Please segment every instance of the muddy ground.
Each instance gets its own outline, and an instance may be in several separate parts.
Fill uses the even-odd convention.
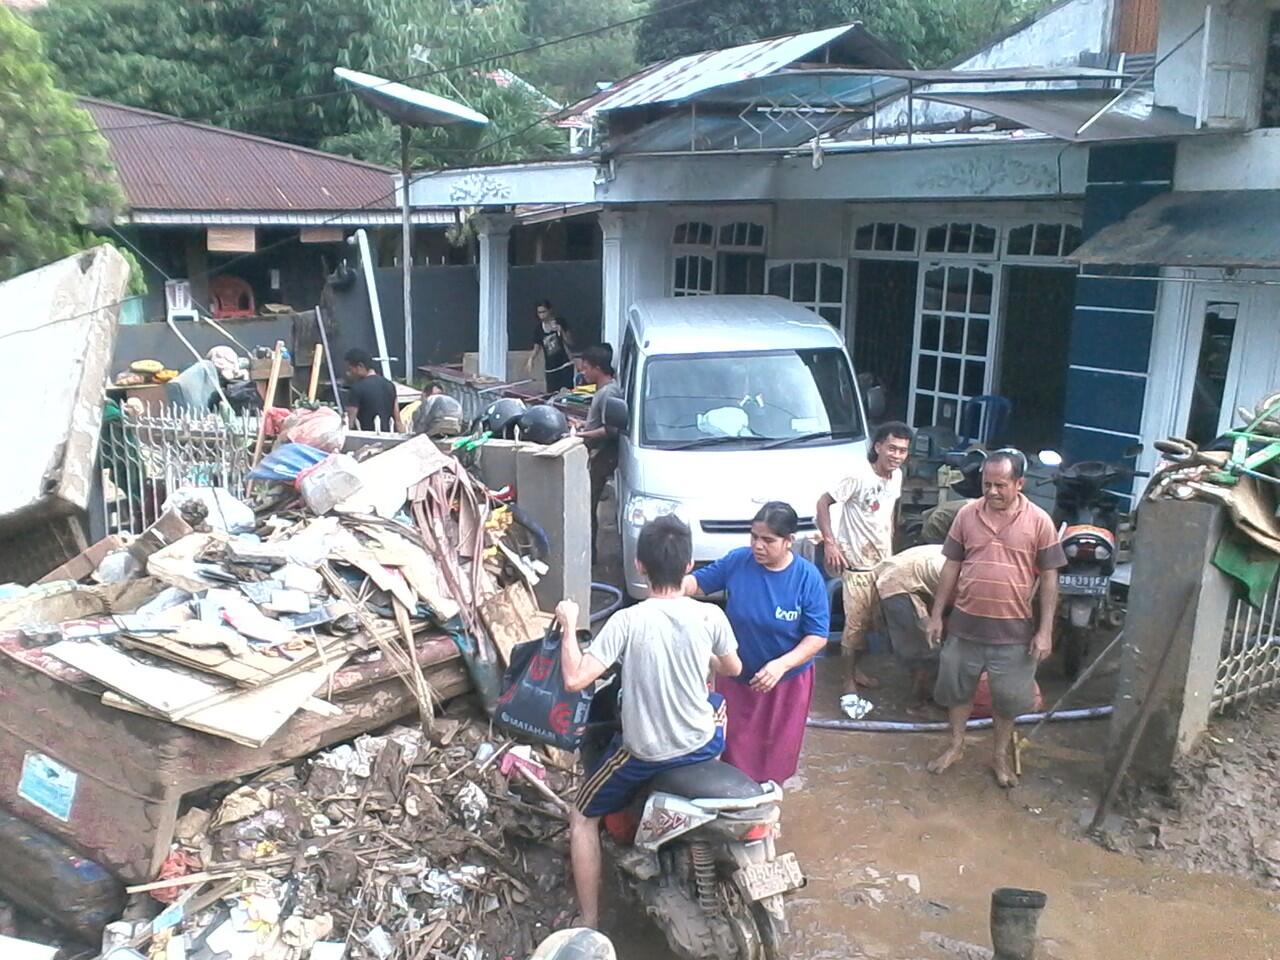
[[[1127,807],[1128,822],[1118,841],[1151,861],[1181,869],[1238,875],[1280,895],[1280,702],[1242,710],[1216,720],[1193,754],[1180,763],[1167,790],[1144,789]]]
[[[863,958],[890,960],[941,960],[987,956],[989,895],[1000,885],[1043,889],[1050,899],[1040,927],[1045,942],[1039,956],[1060,960],[1139,960],[1176,957],[1280,960],[1280,892],[1242,878],[1197,871],[1230,869],[1244,854],[1239,830],[1229,824],[1242,807],[1280,811],[1274,751],[1280,718],[1271,710],[1269,747],[1214,728],[1229,750],[1207,765],[1200,781],[1212,786],[1201,799],[1184,806],[1184,816],[1219,822],[1196,848],[1174,845],[1174,819],[1167,818],[1170,850],[1141,850],[1141,830],[1117,815],[1108,824],[1123,839],[1110,850],[1084,837],[1083,826],[1092,816],[1101,787],[1107,720],[1050,725],[1024,755],[1022,784],[1007,793],[996,786],[988,769],[988,733],[969,737],[969,751],[958,767],[938,778],[925,773],[924,764],[944,748],[944,734],[871,734],[809,730],[799,772],[804,783],[790,790],[784,806],[782,848],[796,851],[810,882],[789,901],[793,932],[787,954],[796,960]],[[661,933],[637,915],[635,904],[613,896],[606,925],[622,960],[669,960]],[[875,656],[867,666],[887,687],[871,695],[881,719],[906,719],[906,679],[890,656]],[[812,716],[834,718],[840,685],[836,660],[820,661]],[[1081,694],[1078,705],[1109,702],[1114,677],[1105,667]],[[597,578],[618,583],[613,530],[604,530]],[[1232,770],[1263,757],[1271,764],[1243,796]],[[1056,663],[1049,663],[1040,676],[1047,703],[1053,703],[1065,686]],[[1236,839],[1221,841],[1220,831],[1231,832]]]

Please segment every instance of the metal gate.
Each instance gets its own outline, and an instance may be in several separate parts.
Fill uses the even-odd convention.
[[[1212,703],[1213,711],[1220,712],[1232,705],[1280,691],[1280,631],[1276,628],[1280,613],[1280,590],[1274,582],[1259,608],[1253,607],[1245,598],[1236,597],[1229,608]]]
[[[123,419],[103,424],[99,453],[100,479],[91,514],[94,521],[93,539],[117,533],[139,534],[158,518],[170,493],[184,486],[222,486],[238,497],[244,496],[258,424],[256,416],[222,415],[173,406],[153,407],[144,415],[125,414]]]

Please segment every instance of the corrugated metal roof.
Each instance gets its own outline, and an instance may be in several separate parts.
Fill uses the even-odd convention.
[[[838,40],[852,40],[857,58],[868,66],[902,67],[906,65],[857,22],[822,30],[762,40],[726,49],[700,52],[650,66],[575,106],[573,114],[595,114],[631,107],[684,100],[716,87],[771,74]]]
[[[1172,192],[1155,197],[1118,222],[1102,228],[1067,258],[1084,265],[1123,265],[1237,268],[1280,268],[1280,234],[1275,227],[1280,218],[1280,190],[1243,190],[1239,191]]]
[[[244,211],[342,211],[395,208],[393,169],[145,110],[82,97],[80,103],[90,114],[106,139],[131,210]]]

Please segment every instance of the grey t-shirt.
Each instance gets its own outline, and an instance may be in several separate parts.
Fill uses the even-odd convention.
[[[621,397],[621,388],[616,380],[612,380],[608,383],[597,388],[590,404],[584,429],[589,430],[598,429],[604,426],[604,416],[605,404],[610,397]]]
[[[620,700],[624,747],[637,758],[655,763],[687,754],[705,745],[715,733],[715,714],[708,700],[707,684],[712,656],[722,656],[735,652],[738,645],[723,609],[715,605],[683,597],[648,600],[619,612],[610,619],[586,652],[607,667],[620,660],[623,664]]]

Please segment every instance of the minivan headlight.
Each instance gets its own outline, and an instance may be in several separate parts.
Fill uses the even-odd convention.
[[[638,528],[659,517],[675,514],[679,506],[679,501],[665,498],[655,497],[639,494],[631,494],[627,501],[625,511],[625,519],[632,526]]]

